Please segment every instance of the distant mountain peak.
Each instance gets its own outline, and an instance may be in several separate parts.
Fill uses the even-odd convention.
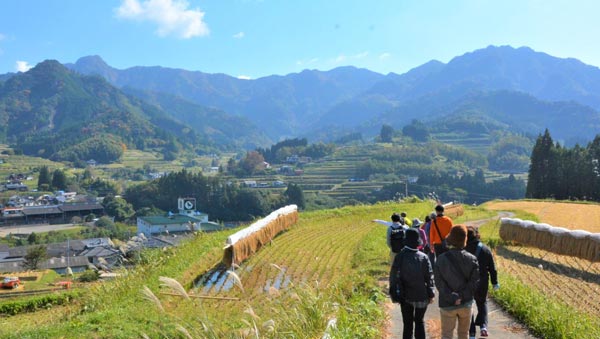
[[[85,56],[78,59],[75,64],[78,66],[83,67],[92,65],[96,67],[106,67],[110,68],[110,66],[98,55],[92,55],[88,56]]]
[[[92,55],[79,58],[75,64],[65,64],[65,66],[80,73],[85,74],[92,74],[99,75],[114,83],[117,77],[118,77],[117,70],[108,65],[100,56],[96,55]]]

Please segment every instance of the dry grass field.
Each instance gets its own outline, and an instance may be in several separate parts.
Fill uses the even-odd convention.
[[[583,204],[564,202],[530,201],[492,201],[484,205],[485,209],[506,211],[515,210],[520,210],[537,215],[540,221],[556,227],[562,227],[573,230],[580,229],[595,233],[600,233],[600,204],[595,204],[587,203]]]

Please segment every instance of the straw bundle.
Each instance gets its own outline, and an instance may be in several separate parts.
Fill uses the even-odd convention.
[[[297,205],[288,205],[273,212],[266,217],[257,221],[248,227],[237,232],[228,237],[224,251],[223,262],[227,267],[240,263],[255,253],[263,246],[268,243],[276,236],[280,233],[288,229],[297,222],[298,218]]]
[[[519,219],[501,218],[500,234],[501,238],[506,241],[512,241],[558,254],[576,257],[594,262],[600,260],[600,234],[595,234],[582,230],[570,230],[560,227],[556,227],[546,224],[538,224],[531,221],[524,221]]]
[[[464,208],[462,204],[445,204],[444,207],[444,215],[454,218],[458,217],[464,214]]]

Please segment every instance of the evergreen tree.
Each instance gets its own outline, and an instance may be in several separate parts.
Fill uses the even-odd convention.
[[[304,209],[306,204],[305,199],[302,188],[300,186],[293,183],[289,183],[286,190],[283,195],[287,198],[286,203],[289,204],[295,204],[297,205],[299,209]]]
[[[67,186],[67,181],[65,173],[61,170],[60,169],[56,169],[53,173],[52,178],[52,183],[51,185],[53,189],[58,190],[65,190]]]
[[[596,201],[600,201],[600,135],[597,135],[592,142],[588,145],[587,150],[587,157],[586,161],[590,171],[589,178],[589,184],[587,187],[587,191],[586,195],[592,200]]]
[[[51,180],[50,173],[50,172],[47,166],[42,166],[39,171],[38,183],[37,188],[38,186],[38,190],[46,190],[49,188]]]
[[[393,134],[394,134],[394,130],[392,126],[385,124],[383,124],[381,129],[380,132],[380,141],[383,142],[392,142]]]
[[[553,197],[554,186],[558,183],[558,156],[555,146],[547,128],[543,135],[538,136],[532,152],[526,192],[526,197],[531,198],[546,198]]]

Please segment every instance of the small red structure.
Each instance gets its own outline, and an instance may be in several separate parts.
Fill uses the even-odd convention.
[[[14,289],[18,288],[21,283],[20,279],[17,277],[5,277],[2,282],[1,287],[7,289]]]

